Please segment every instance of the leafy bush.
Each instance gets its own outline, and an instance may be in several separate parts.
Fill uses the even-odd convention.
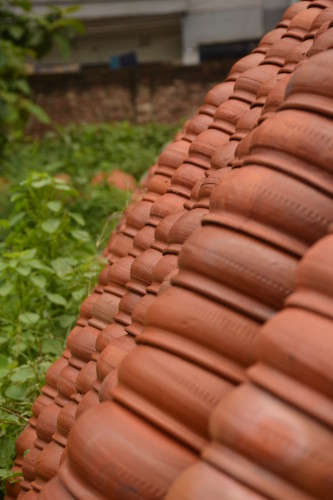
[[[67,129],[37,141],[19,141],[7,143],[4,156],[3,176],[0,180],[0,191],[3,195],[0,202],[0,323],[0,474],[3,479],[11,477],[10,469],[14,454],[15,440],[31,413],[31,406],[43,383],[46,369],[61,352],[67,335],[74,324],[82,301],[91,290],[103,262],[99,256],[100,246],[105,243],[115,222],[127,203],[130,193],[118,190],[104,183],[97,185],[90,185],[91,178],[98,172],[122,168],[138,179],[153,162],[164,144],[174,133],[174,127],[153,125],[142,127],[121,123],[112,125],[93,125]],[[55,178],[56,174],[69,174],[69,182]]]

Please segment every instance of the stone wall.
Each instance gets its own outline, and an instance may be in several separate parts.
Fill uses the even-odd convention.
[[[85,68],[76,73],[46,74],[35,74],[30,77],[30,83],[37,103],[43,107],[54,122],[63,126],[72,123],[85,123],[106,122],[120,120],[129,120],[135,123],[146,123],[150,121],[172,123],[192,115],[200,105],[207,90],[224,79],[234,61],[230,60],[209,62],[196,66],[187,66],[157,65],[112,71],[104,67],[97,67]],[[29,132],[34,135],[41,135],[47,128],[34,121],[29,124]]]

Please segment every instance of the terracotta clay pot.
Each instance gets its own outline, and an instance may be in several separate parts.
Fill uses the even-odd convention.
[[[287,8],[283,15],[281,22],[276,26],[281,27],[287,28],[289,25],[291,20],[298,14],[308,8],[308,7],[311,3],[311,1],[299,1]]]
[[[269,80],[277,74],[279,68],[277,66],[270,64],[265,64],[248,70],[239,77],[236,81],[232,98],[238,99],[248,103],[252,104],[259,89],[262,84]]]
[[[305,37],[308,38],[312,38],[316,35],[318,31],[324,24],[328,22],[333,21],[333,8],[331,7],[327,7],[329,8],[324,8],[315,18],[312,23],[310,33]],[[330,1],[331,5],[333,4]]]
[[[218,108],[214,116],[214,119],[210,127],[221,131],[230,135],[234,133],[238,120],[245,114],[249,111],[249,104],[243,101],[236,99],[230,98]],[[191,154],[191,147],[190,152]]]
[[[244,384],[225,396],[212,415],[210,428],[213,439],[225,444],[257,464],[268,469],[316,498],[330,499],[332,492],[332,483],[329,470],[332,466],[332,459],[333,436],[329,429],[291,406],[259,388],[251,384]]]
[[[135,180],[133,176],[127,173],[120,170],[114,170],[109,174],[107,175],[106,180],[107,184],[115,187],[118,189],[127,191],[128,190],[133,190],[135,187]]]
[[[218,224],[249,233],[258,238],[285,250],[297,256],[302,256],[306,249],[317,240],[326,234],[333,220],[333,203],[330,197],[306,184],[305,184],[278,171],[274,171],[258,165],[247,165],[246,167],[232,171],[212,192],[210,204],[210,212],[204,219],[204,223],[213,223]],[[292,209],[293,217],[289,217]]]
[[[210,169],[210,160],[217,148],[229,140],[229,134],[215,129],[211,128],[199,135],[195,141],[191,145],[190,149],[189,162],[202,168],[203,169]]]
[[[202,461],[200,461],[187,469],[176,479],[165,498],[168,500],[201,500],[208,497],[211,500],[219,500],[222,498],[225,500],[239,500],[243,499],[252,500],[262,500],[267,497],[261,495],[250,488],[239,483],[226,474],[219,471],[214,467]]]
[[[196,183],[204,177],[204,170],[199,166],[184,162],[183,165],[178,168],[172,178],[172,182],[168,192],[176,194],[189,199],[191,194],[191,191]]]
[[[200,450],[208,437],[207,426],[209,414],[222,396],[232,389],[233,384],[214,375],[193,364],[178,357],[152,347],[139,346],[124,358],[119,368],[119,383],[111,392],[113,398],[123,405],[194,449]],[[154,377],[150,376],[154,372]],[[182,401],[181,406],[178,401]]]
[[[277,309],[281,308],[284,300],[294,288],[295,274],[297,260],[291,256],[249,236],[221,227],[207,225],[196,230],[183,247],[179,256],[180,273],[173,279],[173,283],[203,294],[220,302],[246,312],[252,317],[265,320]]]
[[[130,268],[134,259],[130,256],[126,256],[118,260],[113,264],[105,268],[101,273],[99,279],[99,283],[103,286],[103,290],[121,297],[124,293],[124,287],[129,278],[130,272]]]
[[[150,212],[152,205],[152,203],[147,201],[141,200],[137,206],[136,204],[135,209],[128,212],[126,220],[126,226],[123,233],[130,237],[134,238],[138,231],[144,226],[146,222],[149,218]]]
[[[119,499],[137,498],[137,495],[149,499],[164,497],[170,485],[182,470],[195,461],[195,455],[177,442],[114,403],[105,402],[94,409],[94,418],[91,419],[89,411],[79,419],[70,435],[68,445],[69,455],[75,454],[69,463],[65,462],[61,470],[58,482],[62,482],[62,490],[50,483],[46,487],[43,492],[41,498],[80,498],[89,497],[98,499],[110,496]],[[85,443],[83,449],[82,432],[87,433],[93,438]],[[115,466],[122,479],[115,481],[114,474]],[[140,461],[137,460],[137,453],[140,449]],[[109,453],[110,445],[113,450],[113,454]],[[96,444],[98,440],[98,450],[96,454]],[[63,494],[67,489],[70,493]]]
[[[190,291],[173,286],[159,296],[157,300],[152,304],[147,312],[144,329],[137,339],[139,343],[149,344],[187,359],[223,377],[238,383],[244,380],[244,367],[252,364],[257,358],[257,352],[256,337],[260,323],[236,311]]]
[[[298,64],[306,58],[308,52],[312,46],[312,39],[307,39],[300,43],[292,50],[286,55],[285,62],[284,66],[281,69],[279,73],[283,74],[292,72]]]
[[[322,116],[297,110],[282,110],[272,119],[267,120],[253,131],[251,138],[251,155],[247,157],[244,163],[251,163],[262,164],[270,168],[279,170],[302,180],[331,196],[333,192],[333,188],[330,164],[330,148],[326,145],[331,144],[333,137],[333,132],[330,119]]]
[[[126,334],[123,326],[117,323],[112,323],[100,332],[96,340],[96,351],[101,353],[103,349],[107,346],[109,342],[116,338],[118,338]]]
[[[252,52],[253,53],[260,53],[265,55],[267,51],[270,47],[276,43],[281,39],[282,35],[286,33],[286,27],[282,27],[277,26],[277,27],[264,35],[260,41],[258,45]]]
[[[258,120],[258,123],[261,124],[265,120],[273,116],[281,104],[284,100],[287,86],[290,78],[290,74],[287,74],[280,79],[268,95],[262,111],[261,115]]]
[[[202,132],[208,128],[214,118],[209,114],[199,112],[189,121],[185,128],[185,133],[183,137],[185,141],[191,142]]]
[[[150,216],[149,223],[150,224],[156,227],[160,221],[168,215],[176,212],[182,208],[184,203],[185,199],[177,194],[173,193],[167,193],[162,196],[154,203],[152,207]]]
[[[312,24],[317,15],[321,13],[321,7],[313,7],[302,11],[295,16],[293,18],[289,24],[287,32],[284,36],[293,37],[301,41],[302,41],[311,30]]]
[[[124,295],[119,304],[118,310],[113,319],[124,326],[124,327],[129,325],[131,321],[131,316],[133,309],[143,293],[139,291],[139,287],[137,285],[134,290],[130,290]]]
[[[184,209],[182,209],[167,216],[162,220],[159,223],[155,230],[154,234],[155,238],[151,245],[151,248],[158,250],[162,253],[166,249],[168,241],[170,231],[173,225],[183,213]]]
[[[320,53],[333,48],[332,35],[333,31],[332,26],[333,28],[333,21],[326,23],[323,27],[323,31],[319,30],[310,49],[307,54],[309,58],[314,56]]]
[[[169,232],[168,245],[163,254],[173,253],[172,254],[178,255],[179,252],[183,244],[186,240],[194,231],[200,224],[201,220],[203,216],[206,212],[206,210],[202,208],[197,208],[199,209],[189,211],[185,211],[174,223]]]
[[[261,63],[264,58],[264,52],[253,52],[248,55],[243,57],[233,65],[227,77],[227,81],[230,82],[236,81],[239,76],[243,73],[249,69],[257,66]]]
[[[265,58],[262,62],[262,64],[271,64],[282,67],[288,54],[299,45],[300,41],[297,39],[289,36],[289,29],[285,36],[284,36],[266,52]]]
[[[157,174],[171,177],[176,169],[186,158],[188,154],[189,145],[190,145],[188,141],[182,140],[180,141],[174,142],[166,146],[160,155],[158,161],[158,166],[156,172]]]
[[[137,303],[134,308],[131,317],[132,321],[130,325],[126,327],[126,332],[135,337],[141,332],[143,327],[147,311],[150,306],[155,299],[155,298],[151,293],[147,293],[147,295],[143,296]],[[149,286],[147,290],[148,292]]]
[[[150,247],[154,240],[154,236],[155,228],[151,226],[146,225],[139,231],[133,240],[133,244],[129,252],[132,257],[136,257]],[[130,279],[128,278],[127,282]]]
[[[213,117],[217,108],[225,101],[229,98],[233,90],[234,85],[233,82],[224,82],[215,86],[209,90],[205,97],[203,106],[199,110],[200,113],[204,113],[208,115]]]
[[[161,195],[166,193],[167,190],[170,185],[171,181],[169,176],[155,174],[151,179],[148,185],[147,191],[151,191]]]
[[[333,49],[319,54],[304,62],[297,70],[290,80],[286,92],[286,99],[280,108],[285,109],[289,108],[307,110],[333,117],[333,90],[330,81],[333,65]]]

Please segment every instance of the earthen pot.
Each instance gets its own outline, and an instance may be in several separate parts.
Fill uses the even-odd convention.
[[[38,493],[44,488],[47,482],[55,476],[59,468],[60,459],[63,452],[63,448],[56,443],[51,441],[48,446],[43,449],[39,455],[36,461],[36,477],[31,484],[34,490]]]
[[[147,312],[144,329],[137,339],[139,343],[149,344],[187,359],[223,377],[238,383],[244,381],[244,367],[252,364],[257,358],[257,344],[256,339],[260,323],[234,310],[188,290],[173,286],[158,297]]]
[[[231,135],[233,134],[238,121],[242,116],[248,112],[249,108],[249,104],[243,101],[236,99],[230,98],[218,108],[214,116],[214,119],[210,127],[221,131]]]
[[[97,377],[101,383],[111,371],[118,369],[120,363],[127,353],[131,351],[136,346],[135,341],[133,337],[129,335],[124,336],[113,340],[103,351],[99,357],[96,365],[96,369]]]
[[[312,46],[312,39],[307,39],[302,42],[298,44],[295,48],[288,53],[285,59],[285,63],[283,67],[280,71],[279,74],[291,73],[295,68],[298,64],[306,58],[308,52]]]
[[[276,84],[274,88],[272,89],[268,95],[260,116],[257,123],[261,124],[265,120],[273,116],[285,98],[286,89],[290,78],[290,73],[282,77]]]
[[[124,358],[119,368],[119,383],[112,391],[112,397],[120,403],[159,427],[192,448],[200,450],[208,437],[207,426],[210,413],[222,396],[232,389],[233,384],[191,363],[169,353],[147,346],[139,346]],[[178,401],[182,401],[181,406]]]
[[[138,292],[141,296],[145,294],[146,287],[150,285],[152,281],[152,274],[154,267],[157,263],[161,257],[160,253],[157,249],[150,248],[144,252],[139,256],[135,260],[131,268],[131,279],[127,286],[130,290]]]
[[[54,400],[61,406],[67,403],[71,396],[71,395],[75,393],[75,384],[76,380],[79,370],[68,364],[62,371],[59,376],[57,384],[58,394]]]
[[[126,226],[124,230],[123,228],[123,233],[130,237],[134,238],[138,231],[144,226],[146,222],[149,218],[150,212],[152,205],[152,203],[147,201],[141,200],[135,207],[135,208],[128,212],[126,220]]]
[[[211,159],[211,169],[206,172],[207,177],[213,176],[215,179],[215,172],[219,171],[223,169],[227,168],[228,164],[234,159],[235,153],[236,148],[238,144],[238,141],[232,140],[230,137],[229,141],[217,148]],[[200,193],[203,188],[204,184],[208,181],[204,179],[200,188]],[[202,197],[200,194],[199,196],[201,199]]]
[[[233,171],[211,192],[210,211],[204,219],[204,223],[215,223],[245,232],[287,251],[297,256],[301,257],[309,246],[326,234],[333,219],[333,203],[330,197],[306,184],[277,171],[256,165],[250,165]],[[290,217],[291,206],[293,211],[293,218]]]
[[[88,361],[80,371],[77,376],[75,385],[76,391],[81,394],[85,394],[91,387],[96,378],[96,364],[92,361]]]
[[[262,106],[255,106],[246,113],[240,117],[236,127],[235,132],[231,138],[231,140],[240,140],[244,138],[249,132],[257,126],[259,119],[261,115]]]
[[[127,292],[121,300],[119,304],[118,310],[114,316],[113,320],[119,323],[125,328],[131,323],[131,315],[134,308],[137,303],[145,292],[145,287],[138,283],[128,282],[132,285],[132,289],[127,291]]]
[[[97,390],[94,387],[87,392],[87,393],[82,396],[79,402],[75,402],[77,407],[75,420],[77,420],[80,416],[91,408],[97,405],[99,402],[98,392],[96,391],[99,389],[99,385],[97,385],[95,380],[94,385],[96,384],[98,388]]]
[[[299,286],[288,300],[287,304],[293,307],[299,307],[322,315],[333,320],[333,314],[331,305],[332,285],[333,280],[331,263],[332,249],[332,236],[330,235],[319,241],[308,250],[298,270],[297,278]]]
[[[265,58],[261,64],[270,64],[282,67],[285,64],[285,60],[289,53],[299,45],[300,41],[292,36],[288,36],[289,29],[284,37],[283,37],[267,51]]]
[[[88,362],[90,359],[92,353],[95,352],[95,347],[97,335],[99,334],[100,330],[89,326],[83,328],[73,336],[71,343],[71,355],[83,361]]]
[[[130,325],[126,327],[126,332],[136,337],[142,330],[144,323],[147,311],[150,306],[155,299],[154,295],[147,293],[147,295],[143,296],[137,303],[134,308],[131,317],[132,321]],[[148,293],[149,288],[148,286],[147,291]]]
[[[214,86],[213,88],[208,91],[205,97],[203,106],[199,110],[200,113],[204,113],[208,115],[213,117],[217,108],[225,101],[229,98],[233,90],[234,84],[233,82],[224,82]]]
[[[279,68],[277,66],[270,64],[265,64],[263,65],[249,69],[238,78],[235,84],[234,91],[232,95],[232,98],[238,99],[251,104],[255,99],[257,93],[262,84],[274,77],[277,73]]]
[[[82,326],[86,326],[87,322],[88,319],[92,317],[94,303],[99,299],[100,295],[101,294],[95,293],[93,293],[87,297],[82,303],[80,309],[80,317],[79,319],[83,321],[80,323]]]
[[[152,427],[142,420],[114,403],[105,402],[83,415],[73,428],[69,438],[68,447],[70,462],[65,462],[60,472],[59,479],[63,486],[54,488],[52,482],[44,489],[41,498],[82,498],[87,497],[99,499],[111,496],[120,500],[141,497],[149,499],[164,497],[170,485],[180,473],[184,469],[194,462],[195,458],[194,454],[174,440]],[[92,437],[83,444],[82,438],[83,434]],[[140,449],[140,460],[137,460],[137,453]]]
[[[327,8],[323,8],[323,9],[315,18],[312,23],[311,29],[309,34],[305,37],[308,38],[312,38],[316,35],[318,30],[326,23],[332,21],[333,21],[333,10],[332,6]],[[333,4],[330,1],[331,5]]]
[[[191,191],[195,184],[204,177],[204,169],[196,165],[189,163],[184,162],[176,171],[173,176],[170,188],[168,190],[169,193],[174,193],[189,199],[191,194]]]
[[[125,234],[120,233],[117,237],[115,244],[108,248],[105,256],[108,260],[110,264],[114,262],[119,258],[126,256],[129,250],[132,246],[132,236],[129,236]]]
[[[297,70],[290,80],[286,92],[286,99],[281,106],[282,110],[290,108],[307,110],[333,117],[333,91],[330,79],[332,74],[333,62],[333,50],[329,50],[321,53],[304,62]]]
[[[127,282],[129,278],[130,272],[130,268],[134,259],[132,256],[125,256],[118,260],[113,264],[105,268],[102,272],[99,279],[99,283],[103,286],[104,291],[111,293],[120,297],[124,294],[124,287]]]
[[[330,118],[308,112],[288,109],[280,112],[272,119],[267,120],[253,131],[251,137],[251,155],[246,158],[244,164],[251,163],[262,164],[270,168],[279,170],[302,180],[331,196],[333,192],[332,176],[330,166],[330,149],[327,145],[333,141],[333,131]]]
[[[158,166],[156,172],[157,174],[171,177],[176,169],[186,158],[188,154],[189,142],[184,140],[174,142],[166,146],[160,155],[158,161]]]
[[[264,52],[251,52],[251,53],[243,57],[233,65],[227,77],[226,81],[231,82],[236,81],[239,76],[243,73],[249,69],[257,66],[261,63],[264,58]]]
[[[167,254],[160,258],[160,259],[155,266],[152,275],[152,281],[151,285],[147,287],[146,292],[152,294],[157,295],[160,289],[160,287],[163,282],[172,271],[177,268],[177,255],[173,254]]]
[[[160,221],[155,230],[155,235],[154,233],[155,238],[152,244],[151,243],[151,248],[160,251],[161,253],[166,249],[168,241],[170,230],[173,225],[183,213],[184,209],[175,212],[170,214]]]
[[[259,350],[260,362],[251,369],[250,376],[255,382],[316,418],[321,420],[324,424],[333,427],[332,376],[329,369],[333,346],[330,333],[332,328],[332,321],[320,315],[307,311],[291,308],[287,308],[281,312],[261,330],[259,338]],[[314,337],[313,331],[319,332]]]
[[[189,210],[191,210],[194,206],[198,199],[199,189],[200,191],[201,184],[204,180],[205,179],[200,179],[193,187],[191,191],[190,198],[190,199],[185,201],[184,204],[184,209]],[[207,175],[208,171],[205,171],[205,176]]]
[[[144,251],[149,248],[154,240],[154,236],[155,228],[149,225],[146,225],[139,231],[133,240],[133,247],[129,250],[129,254],[133,257],[137,257],[139,255]]]
[[[247,311],[251,317],[265,320],[277,309],[281,308],[284,300],[294,288],[295,272],[297,265],[297,260],[293,257],[247,235],[221,227],[207,225],[196,230],[183,246],[179,256],[180,273],[172,280],[174,284],[186,287],[203,294],[227,305],[231,305],[239,310]]]
[[[321,12],[321,7],[313,7],[302,11],[295,16],[293,18],[289,24],[287,32],[282,36],[289,37],[293,37],[301,41],[304,40],[305,36],[310,32],[312,24],[314,20]]]
[[[165,498],[168,500],[201,500],[205,498],[212,500],[219,500],[222,498],[225,500],[239,500],[243,499],[252,500],[262,500],[266,497],[237,481],[235,479],[212,466],[208,463],[203,461],[199,461],[184,471],[174,482]]]
[[[287,28],[289,25],[291,20],[298,14],[308,8],[308,7],[311,3],[311,1],[299,1],[297,2],[286,9],[283,15],[281,22],[279,22],[277,26]]]
[[[120,301],[120,297],[110,293],[105,292],[104,294],[98,295],[98,299],[93,303],[91,310],[91,317],[89,321],[90,325],[98,329],[102,329],[112,322],[114,315],[117,313]]]
[[[102,351],[107,344],[111,341],[116,338],[118,338],[126,334],[126,333],[123,326],[117,323],[112,323],[102,330],[99,334],[96,340],[96,348],[97,352],[102,352]]]
[[[71,401],[63,407],[59,413],[57,421],[57,431],[54,437],[56,441],[64,446],[67,444],[67,438],[75,420],[77,408],[76,402]]]
[[[176,212],[182,208],[185,200],[185,198],[174,193],[167,193],[162,196],[153,204],[149,220],[149,224],[150,224],[156,227],[160,221],[168,215]]]
[[[159,174],[155,174],[151,179],[148,185],[147,191],[151,191],[161,195],[165,193],[170,185],[170,177],[168,176],[163,175]]]
[[[210,160],[217,148],[229,140],[229,134],[215,129],[211,128],[206,131],[200,134],[192,144],[191,144],[189,157],[188,161],[204,169],[210,169]]]
[[[215,186],[219,184],[224,177],[231,171],[231,167],[223,167],[218,170],[214,171],[214,170],[209,171],[211,172],[202,183],[201,188],[199,192],[198,201],[195,203],[194,208],[197,209],[203,208],[207,210],[209,207],[210,197],[211,193]],[[236,141],[231,141],[225,145],[227,148],[227,144],[236,143]]]
[[[320,53],[333,48],[333,21],[327,23],[322,27],[326,29],[324,29],[321,33],[318,29],[318,33],[313,42],[312,46],[309,50],[307,55],[310,58]]]
[[[133,190],[135,187],[135,180],[133,176],[121,170],[114,170],[109,174],[107,175],[106,180],[107,184],[115,187],[118,189],[127,191],[128,190]]]
[[[199,112],[189,121],[185,128],[185,133],[183,137],[185,141],[191,142],[202,132],[208,128],[212,121],[213,117],[206,113],[201,113]]]
[[[260,41],[258,45],[252,52],[253,53],[260,53],[265,55],[267,51],[269,48],[280,40],[282,36],[286,31],[286,27],[281,27],[277,26],[276,28],[270,31],[263,36]]]
[[[202,217],[207,211],[203,208],[199,208],[195,210],[186,211],[177,219],[173,225],[170,230],[168,241],[168,247],[164,250],[164,254],[173,254],[178,255],[179,252],[183,244],[186,240],[194,231],[200,225]]]
[[[244,384],[228,394],[220,403],[212,415],[210,428],[212,437],[217,441],[225,444],[261,466],[289,481],[316,498],[330,499],[332,495],[332,482],[330,472],[332,465],[333,436],[329,429],[295,408],[256,386],[249,384]]]

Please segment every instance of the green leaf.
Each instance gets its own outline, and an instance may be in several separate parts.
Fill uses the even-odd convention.
[[[58,294],[54,293],[47,293],[46,295],[50,302],[51,302],[57,305],[66,306],[67,304],[67,302],[65,298]]]
[[[50,122],[50,118],[42,108],[31,101],[27,99],[22,99],[20,102],[21,107],[31,114],[32,115],[39,121],[44,124],[49,124]]]
[[[72,219],[76,221],[79,225],[83,226],[85,225],[85,221],[82,215],[78,213],[76,213],[70,212],[69,214]]]
[[[40,317],[40,315],[36,313],[25,311],[27,312],[22,313],[19,315],[19,319],[23,324],[27,325],[31,325],[35,324],[39,321]]]
[[[51,265],[56,272],[59,276],[63,276],[72,272],[73,272],[73,267],[71,267],[76,265],[78,261],[74,258],[70,257],[61,257],[51,261]]]
[[[26,277],[27,276],[29,275],[31,271],[31,267],[30,266],[26,266],[20,265],[17,268],[17,272],[21,275]]]
[[[12,399],[18,401],[24,401],[26,398],[26,388],[22,385],[10,385],[5,392],[5,395],[10,399]]]
[[[34,285],[41,289],[44,289],[46,285],[47,281],[45,277],[42,275],[36,275],[31,277],[31,280]]]
[[[0,464],[2,468],[0,470],[0,477],[7,477],[8,475],[8,470],[6,470],[5,467],[8,469],[9,468],[11,464],[11,460],[14,454],[15,448],[14,441],[11,436],[5,435],[0,438]]]
[[[11,36],[16,40],[17,40],[22,36],[24,32],[24,28],[21,26],[17,24],[16,24],[8,27],[8,30]]]
[[[2,354],[0,354],[0,370],[8,370],[10,368],[11,362],[10,358],[7,357],[9,356]]]
[[[42,350],[43,354],[50,354],[58,356],[61,354],[63,347],[61,340],[57,339],[44,339],[42,342]]]
[[[90,236],[88,232],[84,230],[79,230],[73,230],[71,233],[74,238],[78,240],[83,242],[87,242],[90,241]]]
[[[51,201],[47,203],[47,207],[52,211],[56,213],[61,209],[62,205],[63,204],[59,201]]]
[[[37,251],[36,248],[34,248],[26,250],[20,254],[22,255],[20,256],[21,260],[29,260],[36,256]]]
[[[87,295],[87,289],[85,286],[84,288],[80,288],[80,289],[73,292],[72,293],[72,297],[73,297],[75,301],[79,302],[80,301]]]
[[[63,328],[67,328],[71,326],[72,326],[76,319],[76,316],[72,315],[63,315],[58,317],[58,321],[61,327]]]
[[[31,184],[34,188],[39,189],[47,186],[51,184],[51,178],[49,177],[45,177],[45,178],[38,180],[32,182]]]
[[[50,234],[53,234],[58,229],[60,225],[60,221],[59,219],[51,218],[43,222],[43,223],[41,226],[44,231]]]
[[[13,291],[14,287],[12,283],[7,282],[0,286],[0,296],[5,297],[7,296]]]
[[[20,366],[19,368],[14,371],[10,378],[12,382],[25,382],[35,377],[34,371],[33,371],[31,367],[27,366]]]

